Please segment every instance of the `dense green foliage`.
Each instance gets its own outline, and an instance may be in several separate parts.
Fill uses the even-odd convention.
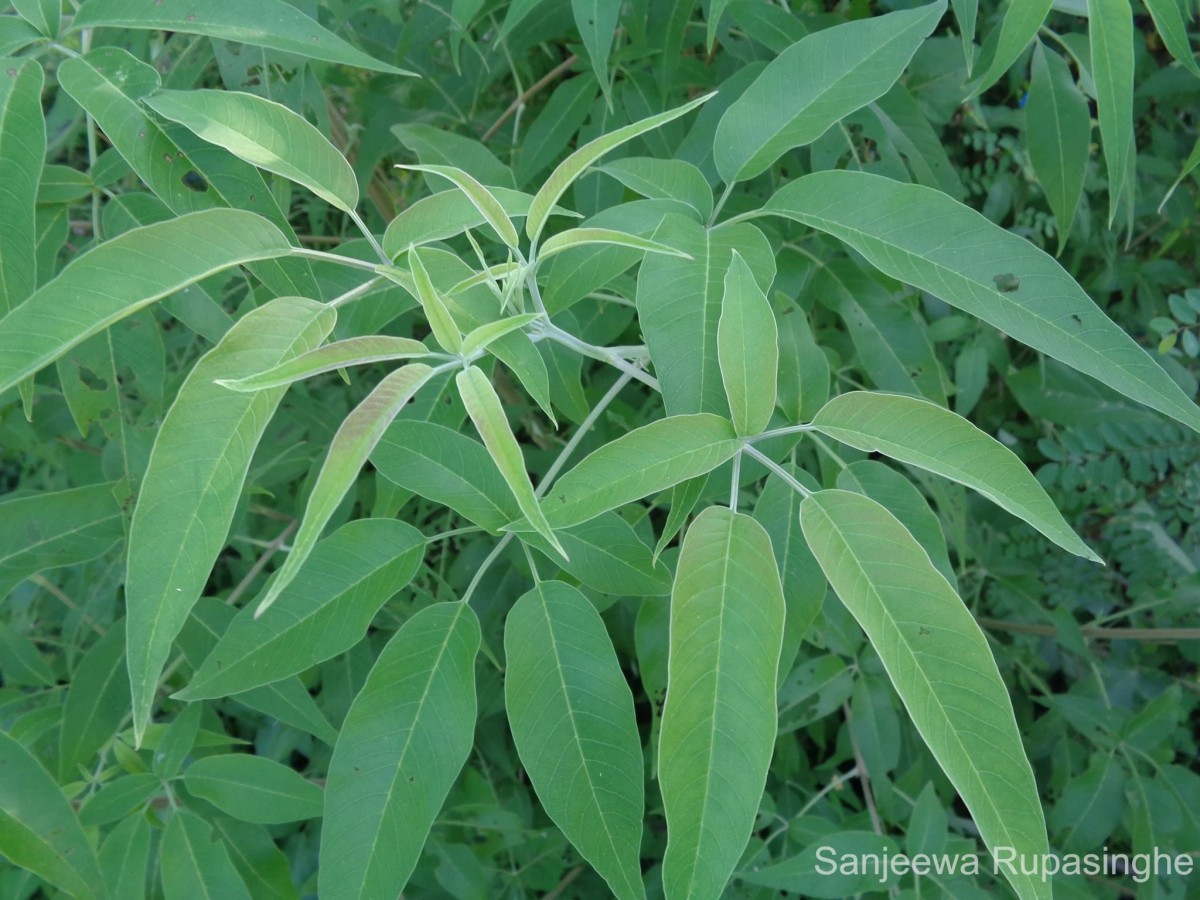
[[[1200,80],[1192,0],[972,0],[822,4],[798,0],[9,0],[0,10],[0,898],[150,898],[835,897],[1187,897],[1200,890],[1200,864],[1145,876],[1144,853],[1194,860],[1200,837],[1197,730],[1200,581],[1200,232]],[[1133,870],[1047,875],[1049,853],[1128,855]],[[862,854],[957,860],[955,872],[850,870]],[[994,864],[1011,850],[1037,869]]]

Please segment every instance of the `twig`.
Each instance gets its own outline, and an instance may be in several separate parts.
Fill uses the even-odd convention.
[[[225,601],[232,606],[244,593],[270,560],[284,545],[288,539],[298,526],[300,520],[292,520],[267,547]]]
[[[1082,635],[1086,638],[1110,640],[1130,640],[1167,642],[1200,640],[1200,628],[1117,628],[1090,626],[1081,626]],[[979,616],[976,620],[980,626],[989,630],[1052,637],[1058,636],[1056,626],[1023,623],[1016,623]]]
[[[80,612],[83,620],[89,626],[98,634],[102,636],[106,633],[105,629],[96,622],[87,612],[81,611],[79,606],[64,592],[50,581],[40,574],[29,576],[29,580],[54,596],[71,610]]]
[[[517,97],[482,136],[482,141],[487,142],[504,124],[513,115],[538,93],[572,67],[579,59],[578,55],[572,54]]]

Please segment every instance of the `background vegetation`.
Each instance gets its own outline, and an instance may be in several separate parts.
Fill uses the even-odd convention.
[[[536,486],[569,446],[577,459],[667,412],[699,412],[723,383],[690,369],[703,354],[657,349],[674,336],[646,306],[698,274],[701,294],[719,296],[738,249],[747,285],[770,303],[780,336],[777,426],[809,421],[829,396],[864,388],[922,397],[966,417],[1017,455],[1105,566],[1074,556],[963,485],[809,432],[763,448],[809,489],[834,487],[874,496],[909,529],[982,626],[1010,695],[1055,851],[1200,848],[1197,748],[1200,435],[1125,396],[1120,379],[1089,378],[885,270],[879,252],[782,217],[753,219],[757,237],[715,238],[711,225],[754,210],[802,174],[848,169],[933,188],[1050,255],[1194,399],[1200,352],[1199,81],[1191,0],[1012,2],[818,4],[796,0],[502,0],[177,2],[16,0],[0,6],[0,312],[16,308],[94,246],[198,210],[253,210],[299,246],[367,261],[365,273],[318,257],[256,255],[251,219],[226,218],[57,284],[118,298],[161,262],[228,246],[231,260],[61,353],[35,377],[0,395],[0,855],[0,896],[197,897],[314,897],[322,862],[321,896],[387,896],[387,854],[322,858],[322,816],[352,830],[370,798],[326,803],[335,743],[371,746],[370,674],[429,650],[429,635],[397,630],[436,603],[468,598],[480,625],[481,654],[456,674],[476,692],[446,692],[446,732],[426,752],[431,774],[453,782],[445,799],[419,791],[400,815],[433,818],[427,842],[414,846],[406,897],[633,896],[598,869],[530,782],[538,747],[514,745],[513,665],[540,646],[533,622],[513,641],[510,611],[538,576],[578,588],[599,613],[633,701],[645,772],[644,827],[637,850],[648,895],[661,896],[667,833],[656,755],[668,664],[668,604],[685,520],[740,488],[740,505],[773,537],[789,611],[778,689],[779,725],[760,806],[725,897],[844,896],[879,887],[862,878],[813,876],[815,846],[955,853],[984,851],[979,829],[906,713],[873,647],[795,536],[798,496],[760,464],[724,465],[612,512],[569,545],[569,565],[537,534],[498,545],[502,526],[524,514],[474,435],[486,397],[468,411],[446,372],[399,415],[345,494],[329,494],[322,536],[289,589],[269,578],[305,533],[297,531],[341,422],[393,366],[377,363],[316,376],[240,409],[262,439],[215,449],[207,477],[228,480],[224,513],[192,509],[186,496],[224,395],[212,382],[265,370],[262,333],[214,346],[250,317],[277,314],[272,341],[321,343],[319,300],[339,305],[334,340],[374,334],[447,346],[416,268],[447,296],[480,266],[510,260],[502,238],[442,174],[411,166],[453,166],[493,189],[522,232],[530,198],[572,149],[717,90],[699,109],[638,135],[590,165],[556,202],[591,227],[618,229],[694,259],[628,246],[576,247],[547,262],[537,280],[561,339],[514,346],[489,375]],[[732,138],[774,117],[771,105],[723,116],[776,58],[807,36],[903,13],[929,20],[878,92],[778,147],[726,189]],[[127,597],[177,563],[197,588],[176,624],[126,650]],[[350,163],[352,178],[324,163],[293,120],[194,105],[211,88],[272,100],[314,126]],[[1200,881],[1057,878],[1058,897],[1194,897]],[[884,888],[893,897],[986,897],[1011,891],[986,868],[979,877],[900,877]],[[243,162],[206,123],[223,117],[295,151]],[[301,638],[265,650],[271,618],[250,612],[265,593],[307,613]],[[162,454],[158,494],[143,482],[165,416],[186,390],[193,415]],[[210,533],[211,557],[178,564],[179,528],[228,516],[228,534]],[[993,296],[1039,289],[1016,263],[996,267]],[[402,271],[381,278],[357,217]],[[802,66],[783,80],[785,98],[823,75]],[[26,347],[0,325],[0,363]],[[487,490],[455,483],[454,471],[473,471]],[[246,483],[223,470],[242,453]],[[466,764],[437,775],[459,747]],[[282,312],[270,299],[307,296]]]

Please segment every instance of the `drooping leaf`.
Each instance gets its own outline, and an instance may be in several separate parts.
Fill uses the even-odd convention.
[[[530,205],[525,231],[535,244],[553,208],[568,188],[588,167],[610,151],[640,135],[681,117],[710,99],[714,94],[710,93],[671,110],[651,116],[601,136],[579,148],[558,165],[535,195]]]
[[[999,30],[999,37],[985,70],[968,88],[970,97],[978,96],[995,83],[1013,65],[1035,37],[1051,8],[1054,0],[1015,0],[1009,6]]]
[[[756,435],[765,429],[775,408],[779,352],[777,328],[774,315],[764,292],[759,288],[749,267],[739,253],[734,249],[730,266],[724,278],[724,296],[717,334],[720,369],[735,431],[741,436]]]
[[[45,570],[82,563],[101,556],[123,537],[123,514],[114,492],[115,484],[100,484],[57,492],[28,494],[0,502],[0,600],[24,579]]]
[[[816,430],[861,450],[880,453],[944,476],[972,488],[1042,532],[1050,540],[1074,554],[1097,562],[1101,561],[1071,529],[1039,482],[1012,451],[964,418],[933,403],[913,397],[855,391],[837,396],[823,407],[811,423]]]
[[[316,545],[300,572],[267,614],[255,619],[250,606],[240,611],[184,690],[174,696],[189,701],[230,695],[289,677],[348,650],[362,638],[379,608],[411,579],[419,566],[426,541],[415,528],[399,520],[365,519],[351,521]]]
[[[881,271],[931,293],[997,327],[1014,338],[1100,380],[1124,394],[1200,431],[1200,411],[1156,362],[1138,344],[1111,321],[1053,259],[1023,239],[995,225],[976,212],[931,189],[858,172],[828,171],[807,175],[782,188],[768,203],[764,211],[782,215],[832,234],[854,247]],[[1020,279],[1017,290],[1001,291],[995,277],[1012,273]]]
[[[303,185],[334,206],[346,212],[353,212],[359,201],[358,183],[350,165],[338,150],[308,121],[282,104],[249,93],[221,90],[160,90],[146,98],[145,103],[163,117],[183,125],[202,139],[223,148],[249,163]]]
[[[543,503],[548,521],[555,527],[565,527],[586,521],[601,514],[710,471],[729,459],[738,451],[740,444],[730,422],[710,413],[670,417],[650,423],[620,437],[591,453],[554,483]]]
[[[592,603],[577,590],[559,581],[542,581],[519,599],[507,616],[505,628],[505,703],[513,738],[524,767],[548,815],[620,898],[645,897],[639,862],[644,794],[642,757],[631,693],[603,622]]]
[[[1047,51],[1039,41],[1034,51],[1031,84],[1025,109],[1027,126],[1025,132],[1031,164],[1038,176],[1055,217],[1058,233],[1058,251],[1060,255],[1071,230],[1082,191],[1089,153],[1091,126],[1087,100],[1076,85],[1066,61],[1058,53]]]
[[[165,900],[193,900],[197,897],[231,900],[250,900],[248,889],[232,863],[224,843],[214,836],[213,827],[198,816],[184,809],[178,809],[173,814],[163,836],[159,857],[162,889]]]
[[[745,259],[759,289],[766,290],[775,276],[774,254],[761,230],[743,224],[725,224],[708,229],[680,215],[664,217],[654,239],[689,253],[691,260],[658,254],[645,258],[639,273],[636,297],[639,321],[662,389],[665,407],[669,415],[704,412],[726,415],[728,410],[719,362],[717,334],[726,277],[735,250]]]
[[[1087,0],[1091,68],[1096,90],[1098,119],[1102,146],[1107,166],[1109,205],[1108,225],[1112,226],[1125,189],[1128,169],[1134,165],[1135,153],[1133,128],[1134,62],[1134,37],[1133,14],[1129,0]]]
[[[383,650],[347,715],[329,767],[320,853],[319,894],[323,898],[399,897],[421,853],[431,826],[472,747],[476,713],[474,663],[480,640],[479,622],[469,606],[459,603],[441,603],[423,609],[404,624]]]
[[[251,394],[235,393],[213,383],[217,377],[235,378],[256,373],[316,347],[332,329],[336,314],[322,304],[302,298],[280,298],[247,314],[192,368],[158,433],[132,520],[126,583],[128,661],[133,700],[135,735],[140,739],[148,724],[157,681],[175,638],[204,587],[214,561],[222,549],[255,448],[285,390],[279,387]]]
[[[259,824],[275,824],[321,817],[323,810],[323,793],[321,788],[292,769],[266,757],[240,753],[204,757],[191,764],[184,773],[183,782],[190,793],[213,804],[226,813],[241,821]]]
[[[286,255],[291,248],[281,231],[255,213],[229,209],[211,209],[129,231],[75,258],[60,274],[0,320],[0,393],[46,366],[89,337],[138,310],[205,277],[237,264]]]
[[[264,371],[241,379],[218,379],[217,384],[235,391],[250,392],[289,385],[293,382],[344,367],[426,356],[430,352],[423,343],[411,339],[381,335],[373,335],[345,339],[328,344]]]
[[[228,6],[221,4],[198,6],[188,0],[161,0],[148,4],[135,0],[89,0],[72,21],[71,30],[101,27],[180,32],[251,44],[315,59],[397,75],[413,74],[374,58],[354,47],[284,0],[257,0],[251,5]]]
[[[465,171],[452,166],[434,165],[398,165],[397,168],[427,172],[439,175],[451,181],[459,188],[488,224],[492,226],[507,246],[515,250],[519,245],[519,237],[502,204],[490,190]]]
[[[717,129],[713,152],[718,172],[726,183],[746,180],[762,173],[787,150],[812,143],[839,120],[884,95],[892,87],[923,41],[932,31],[946,11],[946,0],[939,0],[926,6],[844,23],[810,34],[779,55],[726,111]]]
[[[1145,5],[1151,16],[1159,36],[1173,57],[1193,74],[1200,79],[1200,65],[1198,65],[1188,37],[1185,16],[1186,6],[1179,0],[1145,0]]]
[[[59,744],[59,771],[62,782],[69,782],[79,776],[79,767],[89,764],[96,753],[120,729],[128,710],[128,685],[125,662],[125,629],[122,621],[110,625],[107,631],[84,655],[75,668],[65,704]]]
[[[1047,852],[1045,825],[1032,770],[1026,757],[1008,694],[983,633],[963,603],[900,522],[874,500],[836,489],[814,493],[801,504],[800,521],[805,537],[835,591],[866,632],[923,739],[967,805],[988,848],[1007,847],[1028,859]],[[1019,870],[1004,872],[1022,900],[1051,897],[1051,885],[1037,876],[1022,875]]]
[[[684,540],[672,597],[667,691],[659,746],[658,769],[669,837],[663,863],[663,882],[666,897],[719,898],[749,839],[762,795],[776,737],[776,682],[786,610],[769,536],[754,519],[721,507],[709,507],[692,524]]]
[[[510,428],[501,403],[488,377],[477,367],[471,366],[458,373],[456,383],[461,397],[469,415],[486,448],[513,494],[522,513],[534,528],[557,551],[564,557],[568,555],[555,535],[540,506],[529,478],[521,449]]]
[[[25,747],[5,731],[0,731],[0,802],[0,851],[10,863],[27,870],[80,900],[101,900],[108,897],[94,851],[69,802],[51,776]]]
[[[331,441],[328,453],[311,492],[302,520],[285,563],[276,574],[254,613],[261,618],[300,571],[334,512],[354,483],[366,461],[392,420],[434,373],[433,369],[420,363],[412,363],[386,375],[371,392],[346,418]]]

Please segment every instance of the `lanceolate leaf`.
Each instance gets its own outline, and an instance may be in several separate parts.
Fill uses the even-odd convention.
[[[1033,858],[1047,852],[1045,825],[1033,773],[1024,752],[1010,700],[983,633],[950,585],[933,567],[922,549],[896,518],[876,502],[858,494],[835,490],[818,492],[802,501],[800,523],[812,550],[837,593],[866,632],[922,737],[967,805],[988,848],[1012,848],[1020,858]],[[1005,873],[1022,899],[1051,897],[1050,884],[1038,877],[1019,874]]]
[[[399,897],[417,862],[430,828],[472,747],[476,716],[475,659],[481,641],[478,620],[468,604],[444,602],[424,609],[404,624],[384,649],[348,713],[330,763],[320,854],[319,894],[323,898]]]
[[[668,683],[659,747],[658,770],[667,822],[668,842],[663,862],[663,885],[667,898],[719,898],[748,841],[762,796],[777,729],[776,684],[785,617],[784,601],[769,536],[754,519],[721,507],[710,507],[693,522],[684,540],[671,605]]]
[[[411,339],[381,335],[373,335],[346,339],[328,344],[260,373],[242,379],[218,379],[217,384],[235,391],[249,392],[287,385],[299,380],[345,367],[426,356],[430,352],[423,343]]]
[[[608,95],[608,60],[614,34],[617,30],[622,3],[621,0],[572,0],[572,7],[575,21],[600,86]]]
[[[100,27],[158,30],[196,34],[270,48],[310,58],[392,74],[407,75],[411,73],[373,58],[354,47],[284,0],[257,0],[249,5],[206,4],[200,7],[189,0],[157,0],[149,4],[136,0],[89,0],[73,20],[71,30]]]
[[[927,187],[897,183],[871,174],[831,170],[802,177],[777,192],[764,209],[825,231],[847,242],[883,272],[929,292],[991,324],[1023,343],[1098,379],[1126,395],[1200,431],[1200,412],[1162,368],[1134,340],[1113,323],[1051,257],[970,209]],[[1020,279],[1016,290],[1003,291],[1008,274]]]
[[[1129,0],[1087,0],[1092,73],[1096,88],[1099,128],[1107,167],[1109,206],[1108,224],[1112,225],[1126,182],[1127,170],[1134,162],[1133,109],[1134,77],[1134,38],[1133,15]]]
[[[724,281],[724,297],[718,327],[718,353],[721,372],[735,430],[740,436],[756,435],[765,429],[775,407],[779,357],[778,332],[774,315],[766,296],[758,286],[749,267],[735,249]]]
[[[661,596],[670,593],[672,579],[670,571],[662,562],[655,562],[650,551],[627,521],[615,512],[609,511],[587,521],[557,531],[556,535],[569,555],[569,559],[560,559],[537,534],[522,533],[522,540],[546,554],[552,561],[585,585],[601,592],[621,596]]]
[[[94,851],[69,802],[47,771],[19,742],[5,732],[0,731],[0,805],[0,851],[9,863],[28,870],[80,900],[101,900],[107,896]]]
[[[729,459],[738,451],[740,444],[730,422],[710,413],[670,417],[653,422],[618,438],[593,452],[555,482],[543,502],[547,520],[555,527],[566,527],[593,518],[610,509],[614,509],[710,471]]]
[[[520,510],[537,532],[543,536],[562,556],[567,556],[546,519],[536,497],[528,475],[520,446],[513,435],[499,399],[487,376],[479,369],[472,366],[458,373],[456,382],[461,398],[475,427],[517,501]]]
[[[427,172],[443,176],[454,183],[464,194],[488,224],[492,226],[507,246],[515,250],[519,244],[519,236],[500,201],[483,185],[465,171],[451,166],[437,165],[398,165],[397,168]]]
[[[309,498],[301,524],[285,563],[276,574],[254,613],[259,618],[270,607],[300,571],[329,520],[357,478],[361,469],[392,420],[434,373],[434,369],[419,363],[414,363],[389,373],[346,418],[331,442],[328,453]]]
[[[252,94],[221,90],[163,90],[150,95],[144,102],[165,118],[183,125],[204,140],[222,147],[249,163],[303,185],[339,209],[351,213],[358,204],[359,189],[353,170],[338,150],[308,121],[285,106]]]
[[[505,624],[505,702],[515,744],[530,779],[547,813],[584,857],[603,876],[617,897],[644,898],[639,861],[643,808],[643,762],[632,697],[602,619],[591,602],[576,589],[558,581],[544,581],[520,598],[509,613]]]
[[[1156,30],[1173,57],[1200,79],[1200,67],[1197,63],[1188,36],[1184,13],[1187,8],[1180,0],[1145,0],[1145,5],[1153,20]]]
[[[1051,8],[1053,0],[1015,0],[1009,6],[1000,28],[998,41],[984,73],[968,87],[972,96],[979,95],[996,82],[1014,63],[1036,35]]]
[[[297,577],[281,595],[271,610],[260,618],[254,618],[251,607],[244,608],[232,622],[185,689],[174,696],[190,701],[231,695],[292,676],[345,651],[361,640],[379,608],[413,578],[421,561],[426,539],[415,528],[398,520],[366,519],[351,521],[316,545]]]
[[[513,332],[518,330],[540,318],[541,313],[528,313],[496,320],[479,326],[464,336],[461,350],[464,357],[469,357],[486,348],[494,342]]]
[[[230,859],[226,846],[214,834],[213,826],[194,814],[184,809],[175,810],[163,836],[159,859],[162,881],[162,889],[165,900],[190,900],[197,897],[231,900],[250,900],[250,894]]]
[[[632,157],[612,161],[596,168],[616,179],[630,189],[650,199],[674,199],[693,207],[702,221],[707,221],[713,210],[713,199],[712,190],[700,170],[690,163],[674,159],[659,159],[647,157]]]
[[[582,227],[562,232],[547,239],[542,245],[538,259],[544,259],[566,250],[579,246],[599,244],[607,244],[621,246],[650,253],[658,253],[690,259],[688,254],[680,250],[649,239],[611,229]]]
[[[417,249],[413,247],[409,252],[408,257],[413,284],[418,299],[422,307],[435,338],[443,349],[453,354],[461,353],[462,339],[460,330],[439,292],[435,287]],[[385,274],[391,271],[391,267],[385,267]]]
[[[1030,159],[1055,217],[1058,233],[1058,250],[1060,254],[1072,227],[1082,190],[1088,160],[1091,126],[1087,100],[1076,85],[1067,63],[1059,54],[1047,50],[1039,43],[1034,50],[1031,84],[1026,109],[1026,138]]]
[[[1101,561],[1073,532],[1039,482],[1012,451],[962,417],[931,402],[914,397],[854,391],[834,398],[819,411],[812,424],[816,430],[864,451],[881,452],[893,458],[942,475],[973,488],[1042,532],[1047,538],[1072,553],[1097,562]]]
[[[568,188],[590,165],[615,148],[647,132],[685,115],[714,96],[715,92],[700,97],[672,110],[652,116],[615,130],[592,141],[577,150],[560,163],[538,191],[530,205],[526,226],[527,234],[535,244],[552,209]]]
[[[148,724],[157,681],[175,638],[204,587],[213,563],[224,544],[253,452],[283,394],[282,387],[251,394],[234,393],[213,383],[217,377],[238,377],[258,372],[318,345],[334,326],[335,312],[319,303],[301,298],[280,298],[247,314],[192,368],[158,433],[132,521],[126,586],[128,663],[133,694],[134,730],[139,740]]]
[[[76,666],[64,707],[59,746],[59,777],[65,784],[79,777],[79,766],[87,766],[100,748],[119,730],[127,713],[129,696],[125,662],[125,631],[123,622],[118,621],[110,626],[105,634],[89,649]]]
[[[286,255],[291,247],[280,230],[253,212],[215,208],[129,231],[78,257],[56,277],[0,321],[0,393],[54,361],[75,346],[124,317],[200,279],[240,263]]]
[[[275,824],[321,817],[323,809],[323,793],[319,786],[305,779],[296,771],[269,758],[240,753],[204,757],[191,764],[184,773],[183,781],[190,793],[211,803],[240,821],[261,824]]]
[[[719,123],[714,144],[714,156],[720,177],[728,184],[760,175],[787,150],[813,142],[839,120],[884,95],[892,87],[922,42],[934,29],[946,10],[945,0],[938,0],[926,6],[841,24],[808,35],[778,56],[728,109]]]
[[[5,210],[0,219],[0,259],[4,260],[0,283],[0,316],[25,301],[35,290],[37,283],[36,231],[35,208],[46,149],[46,131],[41,109],[41,94],[44,78],[41,66],[34,60],[19,64],[14,60],[4,60],[0,67],[0,205]]]

